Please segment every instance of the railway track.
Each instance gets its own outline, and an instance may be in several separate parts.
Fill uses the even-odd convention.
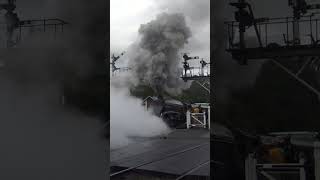
[[[201,168],[202,167],[206,166],[206,165],[210,164],[211,161],[209,159],[208,161],[201,163],[198,165],[190,169],[175,179],[176,180],[180,180],[191,174],[193,172]]]
[[[167,155],[163,157],[159,158],[146,162],[139,164],[135,166],[124,169],[110,174],[110,178],[113,178],[117,176],[122,175],[129,172],[133,171],[141,167],[154,163],[170,158],[187,152],[190,151],[200,148],[207,145],[210,145],[209,141],[208,143],[205,143],[187,148]],[[209,159],[208,161],[201,163],[185,172],[176,179],[179,180],[189,175],[193,172],[205,166],[211,162]],[[217,163],[219,162],[214,162]],[[220,162],[219,164],[221,164]]]

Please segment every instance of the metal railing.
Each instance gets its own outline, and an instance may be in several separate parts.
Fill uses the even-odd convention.
[[[301,17],[301,19],[295,21],[293,17],[269,18],[264,18],[264,22],[257,22],[257,29],[261,40],[262,46],[259,44],[257,35],[254,31],[254,27],[248,27],[245,34],[246,36],[246,48],[256,48],[261,47],[266,48],[275,43],[281,46],[292,46],[296,45],[294,42],[294,23],[298,25],[299,29],[300,39],[299,45],[317,45],[320,40],[319,31],[320,19],[318,14],[313,13],[312,15],[306,16]],[[239,44],[239,31],[239,22],[233,21],[225,22],[227,33],[228,42],[227,45],[227,49],[240,49]]]
[[[27,34],[29,35],[30,32],[45,32],[43,33],[49,32],[53,32],[53,35],[55,39],[58,33],[63,33],[64,31],[64,26],[70,23],[68,23],[60,19],[35,19],[33,20],[23,20],[19,22],[11,33],[12,33],[12,39],[11,39],[7,36],[9,36],[7,28],[8,28],[6,23],[2,22],[0,22],[0,42],[1,40],[0,46],[7,47],[12,47],[14,46],[22,40],[23,36]],[[28,29],[31,31],[26,31],[24,30]]]
[[[181,76],[184,77],[197,77],[210,76],[210,65],[207,65],[207,66],[203,68],[201,67],[192,67],[186,71],[185,70],[181,71]]]

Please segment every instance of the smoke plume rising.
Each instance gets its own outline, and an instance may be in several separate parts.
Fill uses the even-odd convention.
[[[127,53],[129,60],[129,67],[133,69],[123,76],[114,77],[111,81],[111,106],[110,110],[111,114],[111,149],[124,146],[130,143],[130,136],[150,137],[165,134],[169,132],[168,128],[162,120],[144,109],[142,105],[142,101],[135,98],[130,95],[129,90],[132,87],[144,84],[150,85],[158,95],[163,95],[163,93],[176,94],[180,93],[182,89],[190,85],[181,80],[179,69],[181,63],[179,59],[179,52],[188,41],[191,36],[191,31],[187,26],[183,14],[172,14],[162,13],[155,19],[146,24],[141,25],[139,31],[139,38],[137,42],[131,45]]]
[[[129,66],[133,68],[133,76],[139,84],[147,84],[151,86],[155,92],[161,95],[165,92],[172,94],[176,94],[180,93],[182,89],[189,86],[180,79],[181,73],[179,71],[180,63],[179,52],[188,41],[191,36],[191,32],[185,21],[183,14],[172,14],[162,13],[155,19],[146,24],[141,25],[139,31],[140,38],[138,42],[129,49],[130,57]]]

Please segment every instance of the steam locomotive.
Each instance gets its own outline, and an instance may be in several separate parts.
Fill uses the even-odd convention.
[[[143,104],[146,108],[147,109],[151,109],[152,112],[157,116],[162,118],[163,120],[169,127],[174,128],[185,128],[186,126],[186,113],[189,106],[187,104],[174,99],[165,99],[161,97],[152,97],[150,96],[145,99],[144,98]]]

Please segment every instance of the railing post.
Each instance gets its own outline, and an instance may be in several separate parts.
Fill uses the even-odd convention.
[[[300,169],[299,167],[300,180],[306,180],[306,176],[305,167],[301,167]],[[300,157],[299,163],[302,165],[305,165],[305,157]]]
[[[312,38],[313,36],[312,23],[312,16],[310,14],[310,20],[309,18],[310,22],[309,21],[310,24],[310,33]],[[312,39],[311,42],[310,44],[312,44]]]
[[[293,41],[294,45],[299,45],[300,43],[300,29],[299,25],[300,27],[299,21],[298,19],[294,19],[293,22]]]
[[[234,22],[232,22],[231,26],[232,30],[231,28],[232,33],[231,31],[232,37],[231,39],[233,43],[234,38]]]
[[[316,33],[315,31],[316,35],[316,42],[318,39],[318,19],[316,19],[316,31],[315,29]]]
[[[256,161],[254,157],[254,154],[250,153],[252,154],[248,154],[248,156],[245,161],[245,177],[246,175],[245,179],[248,180],[257,180],[256,163]]]
[[[265,46],[266,48],[268,44],[268,40],[267,37],[268,39],[267,34],[267,22],[265,25],[265,44],[266,42]]]
[[[314,165],[315,180],[320,180],[320,141],[316,141],[315,143],[314,141],[314,160],[315,162],[314,161],[315,167]]]
[[[210,129],[210,106],[208,106],[208,129]]]
[[[191,115],[190,110],[187,110],[186,117],[187,125],[187,129],[191,128],[190,127],[191,121]]]
[[[286,43],[285,41],[286,45],[290,45],[287,43],[290,41],[289,34],[289,21],[287,16],[286,18],[286,27],[287,25],[286,29],[287,33],[286,31],[287,35],[286,40],[287,41]]]
[[[227,23],[227,27],[228,37],[227,35],[228,41],[227,40],[228,44],[229,49],[230,47],[230,45],[231,41],[230,43],[231,39],[230,29],[230,25],[231,24]],[[232,32],[231,31],[231,33],[232,33]]]
[[[207,113],[203,112],[203,117],[204,123],[204,127],[205,129],[207,125],[206,118],[206,114]]]

